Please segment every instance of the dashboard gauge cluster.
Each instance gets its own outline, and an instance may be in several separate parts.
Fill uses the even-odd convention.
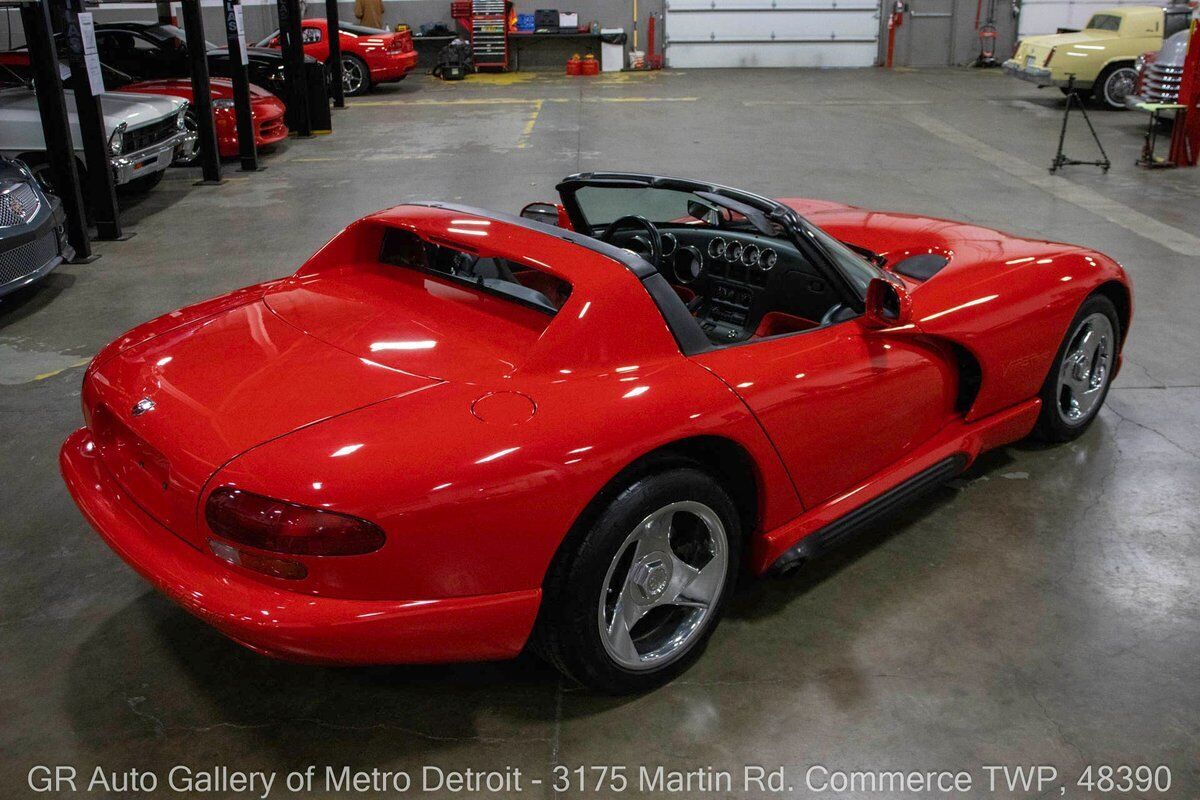
[[[707,253],[710,258],[723,261],[729,264],[736,264],[747,268],[768,271],[778,263],[779,255],[775,250],[769,247],[761,247],[755,244],[744,244],[737,240],[727,240],[723,237],[717,236],[710,240],[707,247]]]

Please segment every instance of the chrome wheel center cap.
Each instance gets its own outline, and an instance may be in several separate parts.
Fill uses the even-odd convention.
[[[1084,380],[1088,374],[1088,370],[1084,359],[1080,357],[1075,363],[1073,369],[1073,377],[1078,381]]]
[[[649,602],[660,598],[669,584],[672,573],[669,560],[658,554],[651,554],[636,567],[633,576],[633,582],[641,596]]]

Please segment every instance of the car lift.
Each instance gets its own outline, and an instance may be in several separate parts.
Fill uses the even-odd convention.
[[[1084,102],[1078,95],[1074,87],[1075,77],[1073,73],[1068,75],[1067,95],[1062,125],[1059,138],[1057,152],[1049,170],[1052,174],[1062,167],[1069,165],[1089,165],[1100,166],[1105,174],[1110,169],[1111,163],[1090,120]],[[1095,160],[1083,160],[1071,159],[1064,154],[1063,150],[1070,112],[1073,105],[1077,105],[1084,118],[1092,137],[1100,151],[1101,159]]]
[[[1169,161],[1181,167],[1195,167],[1200,159],[1200,22],[1193,21],[1179,92],[1178,101],[1183,107],[1176,112],[1169,156]]]
[[[54,40],[49,5],[45,0],[28,0],[18,3],[27,47],[30,55],[30,64],[47,153],[51,181],[66,213],[66,230],[68,241],[75,251],[75,263],[87,263],[98,257],[92,253],[88,232],[84,202]]]

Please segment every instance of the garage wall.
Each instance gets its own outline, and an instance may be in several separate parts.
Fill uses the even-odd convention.
[[[1053,34],[1059,27],[1081,29],[1093,14],[1105,8],[1123,5],[1148,5],[1144,0],[1075,0],[1024,0],[1022,4],[1019,24],[1021,36]]]
[[[402,21],[416,29],[423,24],[440,21],[451,26],[450,0],[384,0],[384,22],[390,26]],[[559,9],[577,11],[581,24],[595,20],[605,27],[621,27],[632,31],[632,2],[609,0],[571,0],[556,5]],[[252,43],[263,38],[278,27],[275,0],[242,0],[247,37]],[[104,2],[92,9],[97,22],[130,21],[153,21],[158,18],[154,3]],[[18,9],[13,8],[0,15],[0,49],[24,45],[24,38]],[[221,44],[223,37],[223,19],[220,0],[202,0],[206,36],[211,41]],[[639,0],[643,48],[646,16],[652,12],[663,13],[664,0]],[[517,13],[531,13],[538,8],[557,7],[553,0],[519,0],[514,4]],[[324,0],[308,0],[305,17],[324,16]],[[339,2],[341,20],[353,21],[354,2]]]
[[[895,66],[922,67],[964,65],[973,62],[981,51],[976,18],[982,23],[988,18],[988,0],[908,0],[903,23],[896,31]],[[1009,0],[995,0],[994,23],[997,29],[996,56],[1002,61],[1012,54],[1016,39],[1016,23]],[[884,63],[886,56],[888,16],[892,7],[892,0],[885,0],[885,11],[880,21],[880,38],[877,63]]]
[[[848,67],[869,66],[875,62],[879,27],[878,0],[667,0],[667,65],[678,68],[731,67]]]

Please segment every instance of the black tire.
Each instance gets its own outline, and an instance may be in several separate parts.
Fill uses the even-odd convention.
[[[343,91],[345,96],[360,96],[366,94],[371,89],[371,82],[369,69],[364,61],[358,56],[351,54],[342,54]],[[356,73],[359,79],[353,78]]]
[[[1120,318],[1113,302],[1101,294],[1093,294],[1084,301],[1068,328],[1039,394],[1043,404],[1031,438],[1045,442],[1058,443],[1070,441],[1081,436],[1094,421],[1104,403],[1111,384],[1113,367],[1122,339]],[[1074,421],[1067,420],[1062,409],[1064,401],[1059,379],[1072,348],[1081,332],[1081,325],[1095,314],[1101,314],[1108,319],[1113,335],[1104,382],[1098,390],[1099,394],[1087,414]]]
[[[534,649],[569,678],[592,689],[614,694],[643,692],[662,685],[686,670],[702,652],[724,611],[738,576],[742,543],[740,519],[730,496],[710,475],[692,466],[666,466],[661,470],[632,480],[596,512],[585,516],[569,534],[547,574],[541,610],[534,638]],[[660,666],[627,669],[610,655],[601,636],[598,614],[602,597],[612,595],[606,579],[627,546],[627,536],[655,512],[680,501],[701,504],[717,514],[725,530],[727,565],[720,591],[690,640]]]
[[[1137,79],[1137,73],[1132,62],[1123,62],[1109,65],[1099,75],[1092,87],[1092,94],[1097,103],[1110,110],[1126,110],[1125,97],[1132,93]]]
[[[165,174],[166,170],[159,170],[149,175],[134,179],[123,185],[117,187],[117,190],[123,194],[129,195],[142,194],[148,192],[157,186],[162,180]]]

